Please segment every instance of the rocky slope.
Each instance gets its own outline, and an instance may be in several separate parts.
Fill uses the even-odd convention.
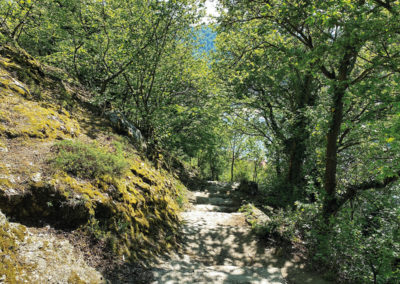
[[[45,229],[28,228],[20,224],[13,223],[9,223],[4,214],[0,213],[0,243],[2,263],[0,267],[0,283],[101,283],[105,282],[103,276],[86,262],[81,254],[74,249],[73,245],[66,239],[59,238],[46,231]]]
[[[108,276],[90,267],[88,259],[103,257],[90,255],[98,252],[118,261],[122,267],[124,262],[143,260],[175,246],[178,232],[179,220],[179,203],[184,187],[168,172],[155,168],[141,156],[128,138],[117,134],[110,122],[97,114],[90,105],[90,94],[60,70],[44,66],[19,48],[3,44],[0,48],[0,212],[1,229],[0,234],[0,282],[19,283],[25,280],[29,283],[100,283]],[[89,162],[106,170],[88,174],[88,167],[84,168]],[[117,172],[109,169],[108,160],[121,166]],[[79,246],[74,241],[76,236],[82,236]],[[64,145],[59,141],[71,141]]]

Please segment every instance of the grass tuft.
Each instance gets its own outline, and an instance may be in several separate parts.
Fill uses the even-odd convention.
[[[125,159],[121,151],[117,149],[116,152],[112,153],[92,143],[87,144],[77,141],[65,140],[55,144],[56,156],[50,161],[56,168],[64,171],[78,177],[85,178],[98,178],[105,175],[118,176],[122,175],[129,165]]]

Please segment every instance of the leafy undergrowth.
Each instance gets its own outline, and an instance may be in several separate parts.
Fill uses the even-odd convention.
[[[121,176],[128,166],[128,163],[124,157],[121,149],[119,148],[112,153],[108,152],[94,144],[87,144],[77,141],[65,140],[55,144],[54,148],[57,152],[56,158],[52,159],[52,164],[56,167],[75,176],[86,178],[94,178],[106,175],[110,175]]]
[[[283,210],[274,211],[271,207],[265,205],[264,212],[252,204],[247,204],[241,207],[239,211],[244,213],[247,221],[252,227],[255,233],[261,237],[267,239],[267,238],[284,243],[289,244],[293,243],[293,244],[301,242],[296,230],[294,221],[289,214],[285,214]]]
[[[57,76],[57,72],[41,65],[23,51],[3,45],[0,49],[0,211],[22,223],[30,225],[40,225],[49,224],[57,228],[83,231],[102,243],[106,243],[109,250],[114,253],[115,257],[134,262],[144,262],[150,257],[165,251],[176,246],[180,221],[178,216],[186,188],[169,172],[154,168],[151,163],[142,158],[127,138],[117,135],[108,122],[87,109],[87,104],[78,98],[86,94],[66,76]],[[8,268],[14,265],[12,270],[4,274],[8,282],[16,281],[18,264],[11,250],[18,245],[15,238],[7,237],[7,243],[2,242],[1,252],[10,255]],[[1,232],[3,238],[7,232],[4,226]]]
[[[311,270],[318,271],[325,279],[341,283],[373,283],[374,272],[378,283],[398,283],[399,275],[398,263],[391,260],[398,255],[398,227],[393,228],[388,225],[388,220],[398,220],[398,204],[395,199],[385,204],[386,208],[385,212],[372,221],[371,220],[355,223],[352,219],[352,214],[350,210],[339,215],[331,227],[327,227],[322,220],[318,218],[321,207],[318,203],[310,204],[296,203],[296,209],[274,210],[266,205],[262,211],[251,204],[246,204],[240,209],[245,215],[247,220],[251,225],[255,233],[261,238],[270,240],[286,249],[290,248],[292,252],[303,257]],[[377,237],[380,230],[385,232],[384,237]],[[378,250],[385,245],[391,250]],[[384,202],[375,196],[375,202]],[[368,208],[364,211],[375,209]]]

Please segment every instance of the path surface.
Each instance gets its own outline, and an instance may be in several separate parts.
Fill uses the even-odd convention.
[[[173,255],[168,259],[161,261],[153,270],[154,284],[213,283],[217,284],[236,283],[266,283],[270,284],[295,283],[328,283],[317,277],[303,272],[294,261],[290,261],[278,256],[275,249],[268,248],[259,242],[246,223],[243,213],[235,213],[241,204],[234,187],[214,182],[210,182],[206,190],[192,192],[190,199],[192,206],[183,215],[185,222],[183,233],[183,244],[181,252]]]

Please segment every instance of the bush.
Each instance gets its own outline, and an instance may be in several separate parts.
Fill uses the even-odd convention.
[[[249,196],[256,196],[259,192],[258,185],[257,183],[252,181],[248,181],[247,179],[242,179],[241,181],[240,179],[240,184],[238,188],[239,191],[244,193],[248,195]]]
[[[241,207],[239,211],[244,213],[247,221],[251,224],[253,230],[259,237],[264,238],[270,238],[281,242],[288,243],[292,243],[298,241],[299,239],[296,233],[296,221],[295,214],[291,211],[285,211],[281,209],[277,211],[273,210],[271,207],[265,206],[263,210],[258,209],[252,204],[248,204]]]
[[[400,283],[400,241],[400,215],[399,204],[397,198],[399,192],[398,188],[394,187],[380,191],[377,190],[364,192],[358,196],[352,205],[346,204],[332,221],[332,227],[328,235],[320,236],[319,246],[317,248],[316,261],[319,263],[324,263],[328,266],[336,266],[340,277],[344,282],[355,283]]]
[[[56,156],[50,161],[56,168],[81,178],[96,178],[105,175],[121,175],[128,166],[127,162],[123,156],[122,152],[118,146],[113,154],[103,148],[92,143],[88,145],[78,141],[65,140],[55,144],[54,148],[56,152]]]

